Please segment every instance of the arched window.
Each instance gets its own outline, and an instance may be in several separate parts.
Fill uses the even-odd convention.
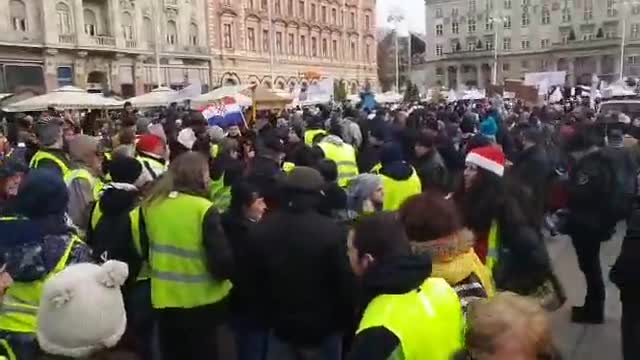
[[[26,8],[24,2],[20,0],[11,0],[9,5],[10,16],[13,28],[16,31],[23,31],[23,32],[27,30],[27,17]]]
[[[95,14],[92,10],[88,9],[84,9],[83,13],[84,19],[84,30],[85,34],[92,36],[96,36],[98,32],[97,21],[96,15]]]
[[[170,19],[167,23],[166,36],[166,40],[168,45],[173,45],[177,44],[177,29],[176,22]]]
[[[56,5],[57,25],[58,34],[62,35],[69,34],[73,33],[72,28],[73,25],[70,10],[68,5],[62,2],[60,2]]]
[[[134,40],[135,36],[134,35],[134,29],[132,16],[128,12],[124,12],[122,15],[122,28],[123,36],[125,40]]]
[[[192,22],[190,25],[189,36],[189,41],[190,45],[197,46],[199,43],[198,31],[198,27],[197,24]]]
[[[143,20],[144,40],[146,41],[147,45],[155,44],[155,36],[156,32],[154,31],[153,24],[151,18],[147,17],[144,17]]]
[[[285,88],[285,83],[281,81],[277,83],[277,88],[280,90],[284,90]]]

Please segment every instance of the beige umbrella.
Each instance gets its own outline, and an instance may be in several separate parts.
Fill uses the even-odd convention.
[[[240,106],[251,106],[252,102],[251,98],[247,96],[250,92],[246,91],[253,86],[251,85],[235,85],[231,86],[223,86],[205,94],[199,96],[192,99],[192,104],[200,105],[204,105],[216,102],[227,97],[233,97]]]
[[[177,101],[178,92],[170,88],[166,87],[158,87],[149,93],[134,97],[126,100],[129,102],[136,108],[146,108],[167,106],[172,103]]]
[[[46,94],[29,98],[9,105],[3,111],[12,112],[43,111],[49,108],[54,108],[60,110],[87,109],[110,109],[117,108],[122,106],[122,102],[114,99],[105,97],[100,94],[89,93],[82,89],[71,86],[64,86]]]
[[[288,94],[277,92],[273,90],[262,87],[256,87],[254,92],[252,90],[252,97],[256,105],[257,110],[283,109],[284,108],[293,101],[293,98]]]

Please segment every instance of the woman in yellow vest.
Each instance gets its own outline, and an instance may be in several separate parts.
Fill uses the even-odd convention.
[[[104,185],[102,179],[102,170],[103,154],[99,142],[99,138],[86,135],[77,135],[69,141],[69,147],[70,155],[77,165],[77,168],[70,171],[64,177],[65,182],[69,190],[69,205],[68,209],[69,215],[74,224],[84,233],[88,227],[91,208],[90,204],[98,199],[101,191]]]
[[[232,272],[233,260],[231,250],[221,226],[219,216],[208,196],[210,177],[206,156],[196,152],[186,152],[175,159],[171,164],[168,171],[152,189],[150,195],[141,205],[149,246],[149,262],[151,269],[151,301],[157,317],[163,360],[215,358],[216,350],[215,336],[216,328],[224,319],[227,300],[232,286],[229,280]]]
[[[18,359],[36,359],[38,348],[35,338],[37,326],[37,312],[44,282],[53,275],[61,271],[70,264],[92,261],[90,249],[79,239],[74,229],[69,227],[65,213],[68,196],[66,186],[57,173],[48,170],[32,170],[22,182],[11,216],[0,218],[0,232],[2,239],[0,243],[0,253],[4,254],[2,261],[15,283],[6,291],[0,311],[0,342],[10,349]]]
[[[383,184],[384,194],[383,210],[388,211],[394,211],[398,210],[404,201],[411,196],[421,193],[422,189],[421,182],[415,169],[408,163],[403,160],[402,150],[399,145],[392,143],[388,143],[383,146],[381,153],[381,164],[373,168],[372,172],[380,175]]]
[[[395,213],[385,212],[363,217],[349,235],[348,249],[351,265],[356,275],[362,278],[364,311],[358,327],[349,360],[383,360],[394,359],[417,360],[450,360],[453,354],[462,348],[463,316],[459,299],[455,291],[444,279],[432,277],[430,257],[426,255],[414,255],[404,230]]]

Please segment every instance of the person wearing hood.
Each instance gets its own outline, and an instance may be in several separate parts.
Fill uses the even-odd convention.
[[[304,133],[304,143],[308,146],[312,146],[317,143],[316,138],[318,137],[327,136],[327,131],[323,129],[323,122],[321,117],[315,115],[308,118],[308,124],[307,128]]]
[[[80,134],[76,136],[69,141],[69,149],[71,157],[77,164],[77,168],[72,170],[65,175],[64,179],[69,191],[69,200],[68,209],[69,215],[74,224],[84,233],[88,226],[88,221],[90,214],[90,204],[98,199],[104,186],[102,179],[103,161],[103,154],[98,138]]]
[[[389,128],[385,125],[374,127],[369,131],[365,144],[362,149],[358,154],[357,162],[359,173],[366,173],[371,171],[380,161],[380,155],[383,145],[388,142],[391,136]]]
[[[361,215],[382,211],[384,202],[384,192],[382,180],[380,176],[375,174],[365,173],[367,174],[360,174],[351,181],[347,190],[347,205],[349,210]]]
[[[92,261],[90,248],[79,239],[75,228],[70,227],[65,213],[68,201],[68,190],[56,170],[42,169],[33,169],[21,183],[11,216],[0,218],[0,232],[2,236],[0,247],[6,270],[13,279],[14,283],[6,292],[0,313],[0,339],[5,341],[19,359],[34,359],[38,348],[35,338],[37,327],[36,315],[45,279],[61,271],[67,266],[72,264]]]
[[[456,291],[464,309],[472,302],[479,299],[494,296],[493,280],[490,271],[486,268],[473,249],[473,233],[463,227],[457,207],[454,201],[437,192],[428,192],[409,198],[399,210],[399,220],[403,225],[410,241],[414,253],[428,255],[433,261],[432,276],[445,279]]]
[[[60,118],[47,115],[43,115],[36,123],[36,132],[40,148],[29,161],[29,168],[45,168],[52,169],[60,174],[61,178],[65,176],[72,168],[72,163],[64,149],[63,127],[64,121]]]
[[[166,144],[159,136],[150,134],[144,134],[139,137],[136,145],[137,155],[137,159],[152,176],[154,180],[158,178],[167,171],[167,164],[166,157],[167,149]]]
[[[259,138],[256,156],[249,160],[247,180],[257,185],[260,189],[261,194],[265,197],[265,200],[269,209],[274,209],[279,206],[280,200],[280,193],[276,179],[284,173],[281,166],[283,160],[285,156],[284,142],[274,133],[270,131]]]
[[[337,120],[331,122],[330,134],[323,138],[317,145],[322,151],[326,159],[334,161],[338,168],[338,185],[344,188],[352,178],[358,175],[358,170],[356,158],[356,151],[353,146],[347,143],[340,137],[343,130],[342,126]]]
[[[317,212],[325,181],[317,170],[307,167],[297,167],[281,178],[285,205],[269,214],[250,231],[247,249],[251,253],[246,263],[249,285],[258,296],[253,297],[250,305],[257,313],[258,318],[270,332],[266,360],[281,360],[298,359],[300,353],[308,354],[309,358],[332,360],[341,358],[342,335],[352,320],[354,308],[354,283],[345,248],[347,233],[346,228]]]
[[[415,156],[413,164],[421,181],[423,190],[434,189],[446,192],[449,187],[448,171],[443,159],[435,145],[435,138],[431,135],[427,133],[420,133],[414,146]]]
[[[449,360],[454,353],[462,348],[464,321],[459,299],[454,289],[443,279],[432,276],[432,265],[429,256],[422,254],[413,254],[403,226],[398,220],[395,213],[383,212],[362,218],[350,233],[348,241],[348,251],[353,271],[361,279],[363,312],[348,360],[422,359],[439,360]]]
[[[380,175],[383,183],[384,195],[383,209],[386,211],[394,211],[399,209],[404,200],[416,194],[422,193],[422,185],[417,173],[413,167],[403,160],[401,147],[394,143],[385,144],[381,153],[381,163],[371,171]]]

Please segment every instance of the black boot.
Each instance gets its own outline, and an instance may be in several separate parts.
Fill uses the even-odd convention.
[[[572,307],[572,312],[571,321],[575,323],[586,324],[604,324],[604,312],[603,307],[590,307],[584,306],[580,307]]]

